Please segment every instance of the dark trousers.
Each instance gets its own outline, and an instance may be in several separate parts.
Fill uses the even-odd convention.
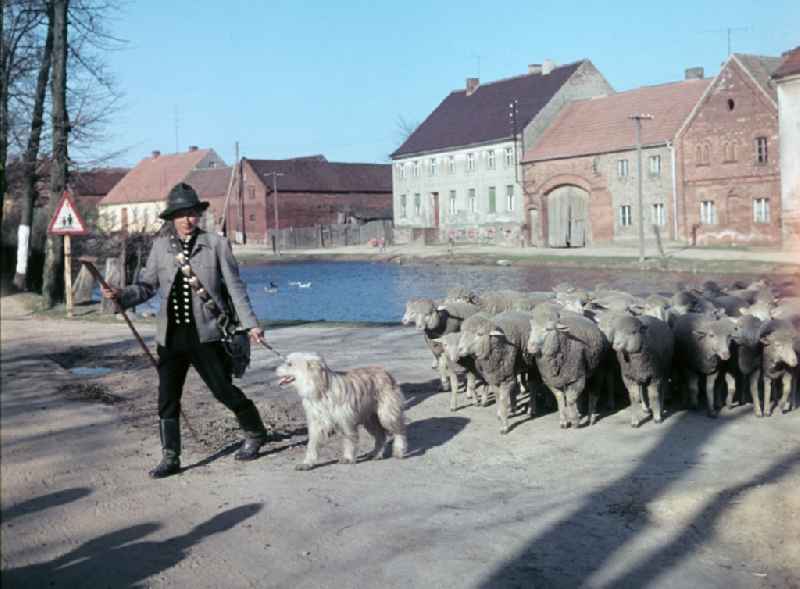
[[[232,381],[230,359],[220,342],[200,343],[194,324],[186,326],[171,326],[167,340],[167,346],[158,346],[159,397],[158,402],[159,418],[163,419],[178,418],[183,388],[189,367],[193,366],[218,401],[237,414],[254,405]]]

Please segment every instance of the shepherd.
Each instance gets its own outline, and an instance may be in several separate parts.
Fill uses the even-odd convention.
[[[233,412],[246,439],[234,457],[238,460],[249,461],[257,458],[261,447],[267,442],[267,432],[255,404],[232,382],[232,359],[222,342],[225,336],[217,319],[209,310],[209,300],[219,308],[235,312],[243,328],[248,330],[251,342],[265,344],[263,329],[259,327],[229,243],[226,238],[202,230],[197,226],[201,215],[210,203],[201,201],[193,188],[185,183],[178,183],[168,194],[166,207],[160,215],[168,224],[165,232],[154,241],[145,267],[135,283],[121,289],[111,287],[102,289],[103,296],[115,300],[124,309],[141,304],[159,292],[162,298],[156,338],[157,343],[159,384],[158,403],[162,460],[149,474],[152,478],[163,478],[180,472],[181,441],[179,415],[183,388],[188,369],[192,365],[216,398]]]

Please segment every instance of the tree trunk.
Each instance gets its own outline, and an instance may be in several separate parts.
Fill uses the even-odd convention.
[[[20,290],[25,290],[27,282],[26,278],[30,247],[30,240],[34,205],[36,200],[37,164],[43,120],[43,112],[49,76],[53,46],[53,23],[51,13],[48,28],[44,51],[38,74],[35,98],[30,135],[23,161],[24,175],[24,196],[22,201],[21,216],[18,234],[17,266],[14,281],[15,286]]]
[[[69,127],[66,103],[67,47],[67,16],[68,0],[53,0],[52,6],[53,55],[52,90],[52,110],[53,158],[51,170],[49,216],[53,215],[61,196],[66,189],[68,152],[67,143]],[[43,276],[43,301],[46,308],[52,307],[63,296],[63,244],[61,236],[51,236],[47,238]]]
[[[0,224],[2,223],[4,204],[4,200],[7,186],[6,179],[6,168],[8,137],[8,85],[9,67],[4,32],[4,28],[6,4],[6,0],[0,0],[0,70],[5,70],[0,72]]]

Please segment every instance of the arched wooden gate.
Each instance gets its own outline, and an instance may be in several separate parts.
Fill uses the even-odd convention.
[[[552,190],[547,196],[548,237],[547,242],[549,247],[581,247],[586,246],[588,226],[588,193],[579,187],[571,185],[562,185]]]

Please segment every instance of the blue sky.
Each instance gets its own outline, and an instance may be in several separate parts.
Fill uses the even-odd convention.
[[[117,163],[132,165],[155,149],[168,154],[176,151],[176,111],[179,152],[191,145],[214,148],[230,165],[234,159],[234,143],[240,142],[240,155],[255,159],[285,158],[322,153],[331,161],[384,162],[401,141],[398,119],[420,123],[451,90],[463,88],[466,77],[478,75],[483,82],[525,73],[529,63],[541,63],[546,57],[562,64],[589,57],[617,91],[682,79],[685,67],[703,66],[707,76],[714,76],[727,55],[727,27],[733,28],[732,45],[735,52],[775,55],[800,44],[800,2],[789,0],[705,0],[665,2],[481,1],[273,1],[141,0],[128,4],[110,28],[129,45],[110,56],[110,65],[125,96],[108,151],[129,148]]]

